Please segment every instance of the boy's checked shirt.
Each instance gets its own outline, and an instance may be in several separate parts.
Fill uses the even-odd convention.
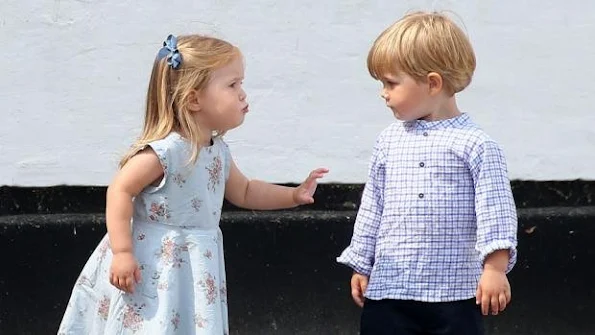
[[[350,244],[336,260],[360,273],[370,277],[365,297],[373,300],[386,299],[412,300],[430,302],[444,302],[474,298],[484,258],[498,249],[511,249],[507,273],[516,263],[517,217],[505,160],[501,148],[463,113],[455,118],[437,121],[395,122],[381,133],[374,148],[369,171],[369,179],[365,187]]]

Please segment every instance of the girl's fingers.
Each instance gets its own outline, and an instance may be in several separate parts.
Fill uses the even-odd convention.
[[[135,282],[138,283],[141,281],[141,272],[139,267],[138,266],[135,270],[134,274]]]
[[[125,286],[126,282],[125,284],[125,279],[121,277],[118,277],[117,280],[117,286],[120,290],[124,290]]]
[[[134,291],[134,280],[132,275],[128,276],[127,276],[125,280],[126,284],[126,291],[130,293],[133,293]]]
[[[324,175],[324,174],[329,172],[329,169],[327,168],[318,168],[313,171],[313,172]]]

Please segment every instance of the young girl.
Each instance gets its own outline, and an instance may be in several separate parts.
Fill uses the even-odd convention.
[[[237,168],[221,135],[241,124],[249,108],[242,86],[244,67],[240,50],[226,41],[198,35],[176,37],[169,35],[154,63],[148,90],[144,127],[141,136],[121,162],[121,168],[107,191],[106,218],[108,232],[89,259],[75,285],[58,334],[228,334],[225,273],[221,232],[219,226],[223,197],[238,207],[253,209],[279,209],[312,203],[317,181],[329,170],[321,168],[313,171],[302,185],[296,188],[284,187],[248,179]]]

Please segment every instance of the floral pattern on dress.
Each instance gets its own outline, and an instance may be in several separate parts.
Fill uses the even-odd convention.
[[[144,304],[140,305],[136,304],[132,305],[128,304],[125,308],[124,312],[122,316],[122,323],[125,329],[129,329],[135,332],[138,331],[142,328],[143,320],[141,312],[145,305]]]
[[[75,285],[78,286],[84,286],[91,287],[93,286],[93,282],[85,275],[80,275]]]
[[[187,244],[180,245],[175,242],[171,237],[166,237],[162,244],[159,257],[164,264],[167,265],[178,268],[185,262],[181,256],[182,252],[187,252],[188,248]]]
[[[100,261],[103,261],[105,258],[107,254],[107,252],[110,246],[109,245],[109,239],[105,238],[101,243],[99,247],[99,253],[100,253],[99,257]]]
[[[100,318],[105,321],[107,320],[109,313],[110,302],[110,298],[104,295],[102,299],[99,302],[98,310],[97,312]]]
[[[137,335],[144,332],[163,335],[190,334],[228,334],[228,309],[226,301],[225,268],[221,233],[219,227],[220,205],[223,201],[225,186],[223,176],[227,172],[229,156],[222,140],[215,139],[211,149],[200,151],[196,166],[189,170],[186,151],[192,152],[178,134],[151,143],[163,166],[167,178],[161,183],[163,187],[151,187],[144,190],[134,198],[134,213],[132,219],[134,253],[141,270],[141,280],[133,293],[123,293],[108,282],[112,256],[107,235],[101,241],[83,269],[74,287],[57,334],[106,334]]]
[[[205,294],[207,301],[207,305],[211,305],[215,303],[218,293],[215,282],[215,279],[213,275],[209,273],[205,273],[205,279],[200,281],[198,286],[202,287],[205,292]]]
[[[151,205],[149,212],[149,219],[153,221],[160,221],[164,219],[168,219],[171,217],[170,212],[168,206],[166,202],[159,203],[153,202]]]
[[[158,290],[165,291],[169,290],[169,286],[167,282],[159,282],[157,286],[157,288]]]
[[[193,209],[197,212],[199,212],[201,208],[202,204],[202,199],[201,201],[198,197],[194,197],[191,201],[191,205]]]
[[[170,289],[168,282],[165,280],[161,280],[161,276],[159,271],[154,271],[150,278],[150,281],[151,285],[157,288],[157,290],[164,291],[166,291]]]
[[[173,175],[173,181],[180,187],[182,187],[186,182],[186,180],[184,176],[180,173],[176,173],[174,174]]]
[[[204,328],[206,327],[208,323],[208,319],[204,318],[201,314],[197,313],[194,317],[194,321],[195,325],[199,328]]]
[[[174,331],[177,331],[180,325],[180,313],[175,310],[172,310],[171,315],[169,319],[169,324],[173,325]]]
[[[220,156],[214,156],[213,160],[209,166],[207,168],[209,175],[207,188],[212,191],[215,191],[217,186],[219,186],[221,178],[222,170],[222,162]]]

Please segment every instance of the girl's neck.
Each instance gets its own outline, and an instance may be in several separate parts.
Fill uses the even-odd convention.
[[[207,131],[209,132],[201,132],[201,134],[197,141],[199,146],[202,147],[208,147],[213,145],[214,144],[214,140],[212,135],[212,131]],[[184,138],[188,140],[190,139],[190,136],[184,132],[180,130],[176,131]]]
[[[213,141],[212,132],[210,132],[203,134],[201,132],[201,135],[199,139],[199,145],[202,147],[207,147],[212,146],[214,142]]]

